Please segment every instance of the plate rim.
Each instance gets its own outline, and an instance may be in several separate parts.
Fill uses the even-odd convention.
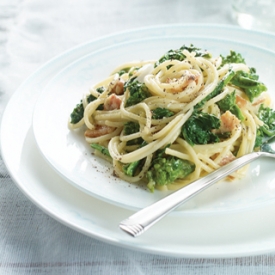
[[[107,51],[109,51],[114,48],[119,48],[123,46],[127,47],[138,42],[142,43],[148,41],[160,39],[179,38],[207,40],[211,43],[217,41],[223,41],[225,44],[230,42],[245,48],[248,47],[252,50],[256,50],[272,56],[275,58],[275,52],[265,48],[247,43],[246,42],[234,41],[224,38],[209,37],[194,35],[189,35],[185,36],[180,35],[176,36],[171,36],[149,37],[113,44],[82,56],[60,70],[47,84],[41,92],[35,105],[33,110],[32,127],[34,135],[36,138],[36,143],[39,150],[44,157],[45,160],[50,164],[52,168],[71,184],[77,188],[96,198],[120,207],[136,211],[147,205],[140,207],[134,204],[128,205],[127,202],[121,199],[117,200],[113,197],[107,196],[91,188],[89,189],[82,185],[80,180],[73,178],[68,174],[68,170],[64,172],[63,165],[60,166],[45,150],[45,146],[41,145],[41,142],[37,136],[42,136],[38,133],[39,131],[37,125],[39,125],[40,121],[37,117],[42,115],[40,109],[44,102],[45,96],[58,80],[62,74],[79,63],[81,63],[89,57],[90,59],[99,54],[103,54]],[[180,215],[184,216],[189,215],[215,215],[247,210],[265,206],[267,204],[274,203],[275,198],[268,198],[267,200],[260,202],[259,201],[249,204],[249,206],[245,205],[235,208],[211,209],[207,211],[188,209],[180,209],[173,211],[172,215]],[[170,192],[166,192],[165,195],[172,193]]]
[[[136,250],[156,254],[173,256],[182,257],[197,257],[218,258],[238,257],[251,255],[252,256],[257,255],[261,253],[266,253],[274,251],[275,245],[271,247],[266,248],[265,244],[257,249],[252,250],[248,247],[242,247],[244,248],[240,253],[238,250],[224,252],[224,248],[222,249],[223,253],[202,251],[195,253],[191,255],[187,252],[184,253],[183,251],[175,255],[170,250],[170,253],[166,251],[157,251],[156,249],[150,248],[143,246],[138,247],[131,242],[129,243],[123,243],[119,240],[113,238],[109,238],[106,236],[98,235],[93,232],[86,232],[82,229],[78,228],[76,224],[71,224],[68,220],[64,220],[64,218],[58,217],[53,213],[49,212],[44,206],[40,205],[36,198],[32,197],[30,193],[19,183],[22,179],[18,179],[15,172],[10,166],[10,161],[5,154],[2,154],[3,160],[11,177],[15,183],[19,188],[35,205],[54,218],[58,221],[82,233],[109,243]],[[21,90],[30,82],[31,82],[36,75],[38,75],[45,66],[46,65],[56,60],[56,58],[53,58],[43,65],[41,66],[33,73],[23,82],[12,96],[7,104],[2,117],[1,124],[1,141],[3,141],[3,122],[5,122],[8,111],[11,105],[13,104]],[[208,26],[214,27],[218,25],[214,24],[175,24],[178,26],[185,27],[189,27],[194,25],[198,26],[199,25],[204,28]],[[3,147],[3,142],[1,142],[1,152],[7,152]],[[239,29],[239,28],[230,26],[230,29]],[[124,33],[129,33],[130,31],[124,32],[119,32],[119,34]],[[64,55],[71,50],[69,50],[62,54]],[[260,34],[256,31],[250,32]],[[102,39],[91,40],[94,41],[98,41]],[[105,36],[104,39],[111,36]],[[273,40],[275,37],[272,33]],[[141,28],[146,30],[149,28]],[[171,27],[172,25],[168,25]],[[262,31],[261,34],[262,37]]]

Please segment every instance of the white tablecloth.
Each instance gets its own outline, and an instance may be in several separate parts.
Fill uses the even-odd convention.
[[[183,23],[202,23],[235,24],[231,18],[230,1],[213,0],[203,1],[195,0],[191,1],[181,0],[100,0],[0,0],[0,114],[2,115],[8,100],[21,83],[33,72],[46,61],[68,49],[89,40],[124,30],[160,24]],[[152,274],[243,274],[275,274],[275,255],[261,255],[253,257],[225,259],[196,259],[176,258],[147,254],[117,247],[85,236],[61,224],[50,217],[29,201],[18,189],[11,179],[0,156],[0,274]]]

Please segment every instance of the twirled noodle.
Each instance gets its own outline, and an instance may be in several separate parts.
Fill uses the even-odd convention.
[[[161,62],[151,61],[137,61],[121,65],[115,69],[111,75],[91,88],[89,94],[84,95],[81,104],[76,107],[83,108],[83,116],[76,121],[72,122],[72,114],[69,123],[69,129],[76,129],[84,125],[87,129],[85,133],[86,142],[107,147],[97,152],[113,163],[114,171],[117,176],[129,182],[138,182],[146,178],[148,172],[154,165],[160,151],[168,158],[174,158],[186,161],[196,168],[183,178],[179,178],[165,186],[156,182],[156,187],[160,189],[176,189],[209,173],[230,161],[254,150],[257,130],[263,123],[256,114],[261,102],[270,107],[270,100],[266,92],[262,93],[256,101],[252,102],[240,87],[227,83],[216,93],[216,89],[222,85],[229,73],[241,71],[250,73],[250,68],[243,63],[222,64],[221,57],[213,58],[198,54],[194,51],[185,48],[180,52],[185,57],[180,60],[169,58]],[[220,128],[211,129],[210,133],[220,135],[220,139],[216,141],[191,144],[184,134],[184,129],[192,116],[199,113],[203,113],[214,117],[220,121]],[[233,93],[236,98],[237,105],[242,114],[242,120],[230,111],[220,108],[220,102]],[[125,172],[125,166],[138,162],[138,168],[131,176]],[[246,167],[229,176],[232,178],[244,176]],[[166,110],[167,114],[160,117],[153,115],[156,109]],[[134,131],[127,132],[126,125],[135,125],[138,129]],[[138,82],[136,90],[131,90],[130,85]]]

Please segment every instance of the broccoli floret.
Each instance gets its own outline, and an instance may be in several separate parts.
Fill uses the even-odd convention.
[[[225,57],[224,58],[221,54],[222,62],[221,66],[226,65],[224,64],[237,63],[244,63],[245,65],[245,60],[242,56],[241,54],[237,53],[236,52],[231,50],[229,55],[228,55]]]
[[[234,85],[241,88],[246,94],[251,102],[263,92],[267,90],[267,88],[263,83],[258,80],[259,76],[256,74],[255,69],[252,69],[249,74],[243,71],[238,71],[234,77],[232,78],[230,82]]]
[[[159,107],[153,110],[152,111],[152,118],[155,119],[161,119],[166,117],[170,117],[174,115],[174,113],[168,109]]]
[[[244,117],[240,109],[236,103],[236,99],[235,90],[234,92],[229,94],[224,98],[218,102],[217,103],[217,104],[222,111],[225,112],[228,110],[238,118],[242,121],[244,118]]]
[[[70,122],[73,124],[75,124],[79,122],[83,117],[84,113],[84,108],[82,100],[81,100],[79,104],[77,104],[70,116],[71,120]],[[87,97],[87,102],[89,103],[95,100],[97,98],[90,94]],[[104,91],[104,87],[99,87],[98,89],[97,87],[97,92],[102,93]],[[96,109],[101,110],[103,109],[103,104],[102,104]]]
[[[147,87],[144,83],[142,83],[135,79],[130,79],[129,81],[125,83],[124,88],[129,90],[130,94],[130,95],[126,102],[126,107],[128,107],[137,104],[141,102],[145,99],[151,96],[151,95],[148,88]]]
[[[187,142],[191,145],[198,144],[202,144],[215,143],[220,141],[220,140],[219,136],[212,132],[213,129],[219,129],[220,125],[220,121],[216,116],[209,114],[201,112],[194,112],[192,115],[186,122],[182,127],[182,135]]]
[[[189,52],[193,52],[197,53],[195,55],[196,57],[200,56],[208,58],[211,58],[211,54],[208,52],[195,47],[192,44],[189,46],[184,45],[178,49],[174,50],[170,50],[166,53],[156,62],[155,66],[157,66],[162,63],[168,60],[177,60],[182,61],[187,57],[183,54],[183,50],[188,50]]]
[[[256,138],[255,145],[254,147],[258,147],[262,145],[264,143],[264,139],[268,137],[271,138],[269,137],[275,136],[275,111],[272,109],[268,107],[264,107],[264,105],[261,105],[259,109],[258,114],[259,119],[263,121],[264,123],[264,125],[260,126],[257,130],[257,134]]]
[[[146,177],[148,181],[147,188],[152,192],[154,192],[155,186],[161,186],[170,184],[174,182],[175,180],[184,178],[195,170],[195,165],[186,160],[183,160],[172,156],[168,156],[164,157],[157,158],[153,161],[151,166],[147,172]]]

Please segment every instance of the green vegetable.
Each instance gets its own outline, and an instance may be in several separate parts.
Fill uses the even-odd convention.
[[[217,95],[221,93],[224,88],[231,80],[234,76],[235,74],[235,72],[231,70],[229,71],[228,71],[226,75],[221,79],[213,91],[207,96],[199,103],[194,107],[197,108],[201,108],[205,103],[206,102]]]
[[[119,75],[120,76],[126,73],[128,73],[131,68],[132,67],[126,67],[128,68],[124,68],[117,72]]]
[[[166,185],[173,183],[175,180],[184,178],[195,170],[195,165],[186,160],[184,160],[171,156],[166,157],[159,157],[154,160],[146,174],[146,177],[148,181],[147,188],[152,192],[154,192],[155,186],[159,186]]]
[[[99,93],[103,93],[105,90],[105,89],[102,85],[101,87],[99,87],[95,90]],[[94,98],[95,100],[95,97]]]
[[[267,137],[271,138],[269,137],[275,136],[275,110],[272,109],[268,107],[264,107],[264,105],[261,105],[259,109],[258,114],[259,119],[263,121],[264,123],[264,125],[259,127],[257,131],[257,134],[255,143],[255,147],[257,147],[261,146],[264,142],[264,141]]]
[[[211,54],[209,52],[202,50],[199,48],[194,47],[192,43],[189,47],[184,45],[180,48],[175,50],[172,50],[172,49],[167,52],[156,62],[155,66],[157,66],[167,60],[177,60],[182,61],[187,57],[183,54],[183,50],[188,50],[189,52],[193,52],[197,53],[195,55],[196,57],[201,56],[207,58],[211,58]]]
[[[83,117],[84,113],[84,108],[82,100],[81,100],[79,104],[77,104],[70,116],[71,120],[71,123],[74,124],[78,123]],[[90,94],[87,97],[87,102],[89,103],[95,100],[97,98]],[[103,87],[99,87],[98,89],[97,87],[97,92],[101,93],[105,90],[104,89]],[[103,109],[103,105],[101,105],[96,109],[101,110]]]
[[[126,122],[124,126],[124,134],[126,135],[130,135],[139,132],[140,128],[140,126],[139,124],[135,122],[129,121],[130,122]],[[140,144],[144,141],[143,140],[140,136],[139,138],[137,138],[127,141],[127,145],[135,145]]]
[[[131,163],[126,164],[125,163],[122,167],[123,172],[127,175],[130,176],[134,176],[139,167],[143,165],[144,161],[144,159],[140,159],[142,160],[138,160]],[[140,146],[140,148],[146,145],[148,143],[144,141],[143,141]]]
[[[198,144],[202,144],[215,143],[220,141],[220,139],[218,135],[212,132],[213,129],[219,129],[220,125],[220,121],[216,116],[209,114],[201,112],[194,112],[192,115],[186,122],[182,127],[182,135],[187,142],[191,145]]]
[[[140,164],[140,163],[139,159],[138,161],[135,161],[131,163],[125,165],[124,164],[122,168],[124,173],[129,176],[133,176],[132,177],[134,176],[136,171]]]
[[[170,117],[174,115],[174,113],[168,109],[159,107],[153,110],[152,111],[152,118],[155,119],[161,119],[166,117]]]
[[[76,124],[77,123],[83,118],[84,112],[84,107],[81,99],[81,102],[78,104],[76,106],[73,111],[70,115],[71,121],[69,121],[73,124]]]
[[[236,52],[231,50],[229,55],[228,55],[225,57],[224,58],[221,54],[222,62],[221,66],[226,65],[224,64],[239,63],[244,63],[245,65],[245,60],[242,56],[241,54],[237,53]]]
[[[133,134],[139,132],[140,128],[140,127],[139,123],[133,122],[134,121],[128,121],[130,122],[126,122],[124,125],[124,134],[127,135]]]
[[[105,147],[96,143],[92,143],[90,146],[94,149],[99,151],[100,152],[104,155],[110,157],[112,156],[110,154],[108,148]]]
[[[266,86],[261,82],[259,82],[259,78],[256,74],[256,70],[253,68],[251,68],[249,73],[243,72],[245,71],[240,71],[236,72],[235,76],[230,80],[230,83],[243,89],[246,94],[251,102],[263,92],[267,90]],[[237,53],[234,51],[230,51],[230,54],[226,57],[221,56],[222,58],[222,62],[221,66],[232,63],[244,63],[245,65],[245,60],[242,56],[241,54]]]
[[[123,165],[122,168],[123,172],[128,176],[132,176],[131,177],[135,176],[136,172],[138,168],[139,167],[140,167],[141,160],[140,160],[127,164]]]
[[[267,88],[262,82],[258,81],[258,75],[256,75],[256,73],[255,69],[251,69],[250,73],[247,73],[243,71],[238,71],[235,76],[231,79],[231,83],[236,86],[240,87],[246,94],[251,102],[263,92],[267,90]]]
[[[138,167],[143,163],[143,160],[139,160],[137,161],[123,165],[122,168],[125,174],[129,176],[134,176],[136,172]],[[108,148],[105,147],[101,145],[96,143],[92,143],[90,146],[94,149],[99,151],[100,152],[104,155],[108,157],[112,158],[109,152]],[[146,144],[145,142],[140,146],[144,146]]]
[[[244,117],[240,109],[236,103],[236,99],[235,90],[234,92],[229,94],[224,98],[218,102],[217,103],[217,104],[222,111],[225,112],[228,110],[238,118],[243,121]]]
[[[135,79],[131,79],[125,83],[124,87],[125,89],[129,89],[130,95],[126,102],[126,107],[128,107],[137,104],[141,102],[145,99],[151,96],[149,90],[145,84],[138,81],[134,78]]]

